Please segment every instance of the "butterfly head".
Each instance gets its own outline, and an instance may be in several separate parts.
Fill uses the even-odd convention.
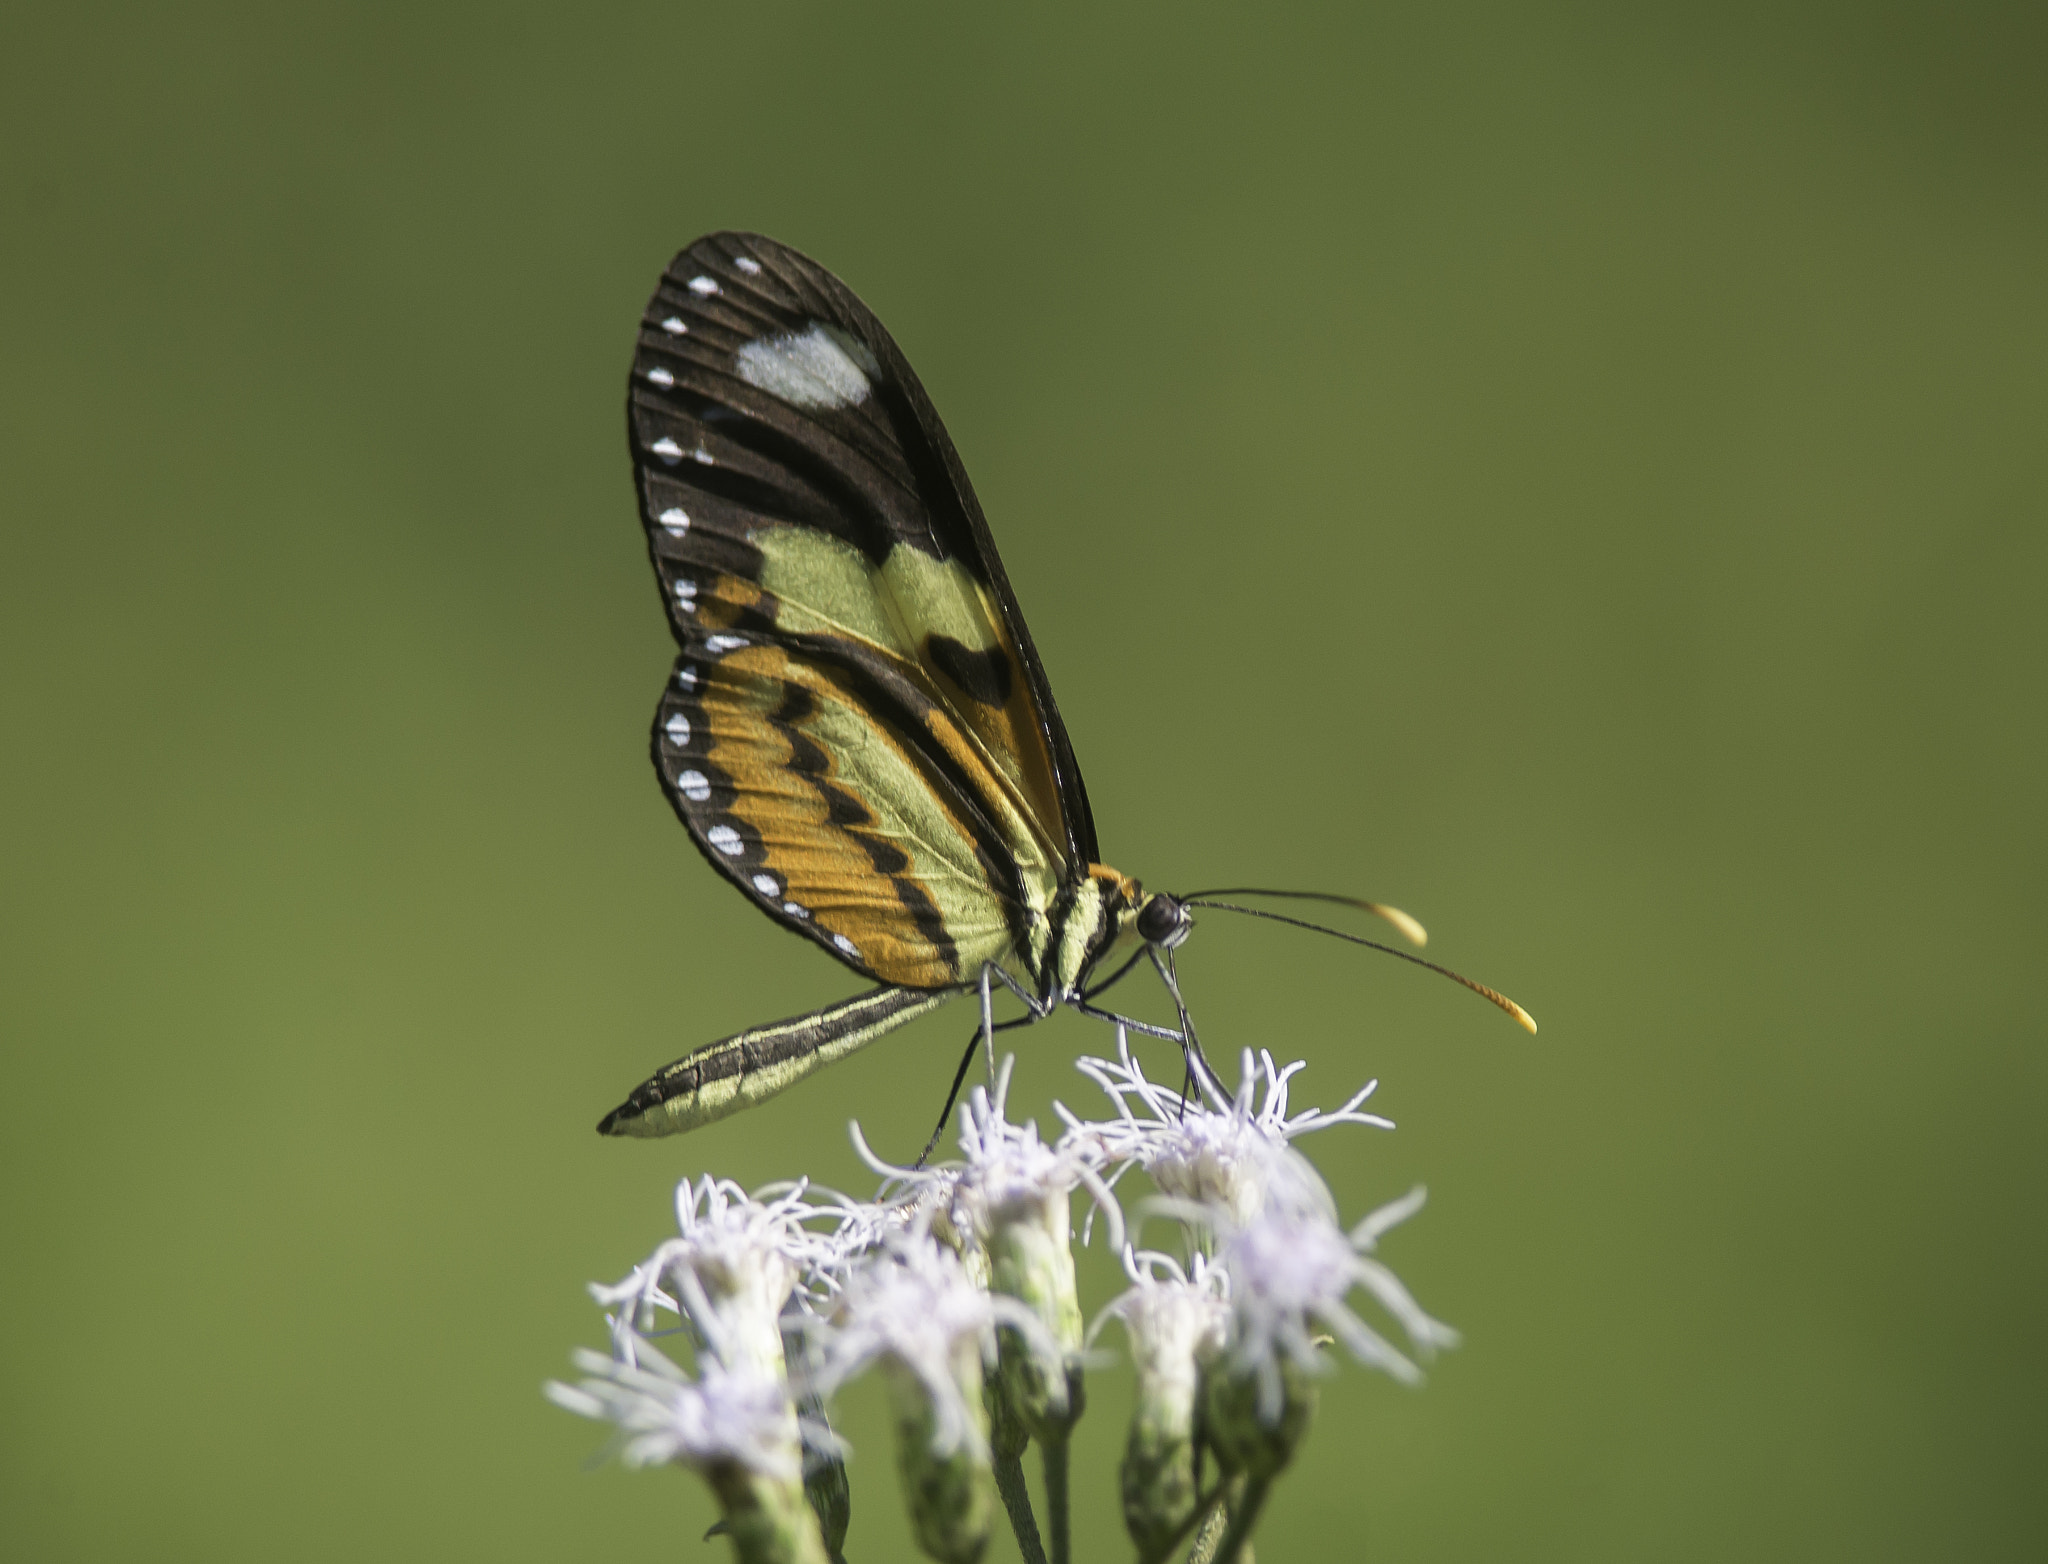
[[[1166,950],[1174,949],[1184,942],[1192,930],[1194,922],[1191,912],[1184,903],[1168,893],[1158,892],[1145,897],[1137,909],[1134,926],[1139,936],[1149,945]]]
[[[1146,893],[1140,882],[1104,865],[1093,864],[1076,904],[1076,916],[1068,922],[1069,939],[1074,945],[1072,967],[1061,969],[1068,988],[1074,987],[1090,969],[1133,936],[1156,950],[1171,950],[1183,943],[1193,926],[1193,915],[1182,900],[1166,893]]]

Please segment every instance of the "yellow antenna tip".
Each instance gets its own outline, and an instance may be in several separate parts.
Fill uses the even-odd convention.
[[[1390,924],[1415,946],[1426,947],[1429,936],[1424,926],[1412,916],[1397,908],[1383,904],[1372,903],[1368,905],[1372,911]]]
[[[1526,1009],[1512,1001],[1507,1001],[1508,1007],[1512,1015],[1529,1033],[1534,1034],[1538,1033],[1538,1026],[1534,1018]]]

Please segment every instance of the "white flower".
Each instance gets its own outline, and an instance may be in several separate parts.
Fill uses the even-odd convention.
[[[1197,1253],[1186,1267],[1163,1252],[1125,1249],[1124,1268],[1133,1285],[1103,1309],[1087,1332],[1090,1344],[1112,1319],[1122,1322],[1129,1336],[1139,1380],[1184,1386],[1191,1399],[1198,1362],[1214,1357],[1225,1345],[1229,1316],[1229,1272]]]
[[[1316,1170],[1289,1145],[1296,1138],[1342,1122],[1392,1129],[1391,1121],[1357,1110],[1379,1084],[1370,1081],[1339,1109],[1327,1113],[1312,1109],[1289,1115],[1289,1083],[1305,1062],[1278,1067],[1269,1051],[1241,1055],[1241,1085],[1229,1098],[1199,1072],[1200,1101],[1185,1100],[1178,1089],[1147,1079],[1120,1028],[1117,1061],[1083,1057],[1076,1066],[1098,1084],[1116,1104],[1119,1117],[1105,1123],[1085,1122],[1059,1107],[1069,1127],[1061,1142],[1096,1144],[1106,1162],[1143,1168],[1166,1196],[1196,1205],[1220,1207],[1237,1226],[1249,1224],[1267,1207],[1313,1211],[1334,1218],[1334,1203]]]
[[[1328,1330],[1361,1362],[1411,1384],[1421,1376],[1413,1363],[1356,1315],[1345,1300],[1361,1286],[1398,1322],[1419,1357],[1456,1344],[1457,1333],[1427,1316],[1392,1271],[1370,1256],[1381,1233],[1419,1210],[1426,1195],[1419,1189],[1376,1212],[1347,1233],[1323,1215],[1304,1211],[1269,1211],[1242,1228],[1220,1221],[1219,1260],[1230,1277],[1231,1313],[1227,1357],[1232,1372],[1257,1377],[1259,1418],[1270,1424],[1280,1417],[1284,1395],[1282,1360],[1313,1373],[1324,1369],[1315,1348],[1315,1325]]]
[[[543,1389],[550,1400],[568,1411],[616,1425],[615,1454],[630,1467],[672,1463],[700,1469],[731,1463],[786,1482],[800,1477],[798,1452],[787,1436],[793,1411],[784,1385],[749,1367],[730,1371],[707,1356],[700,1361],[700,1377],[694,1380],[644,1340],[636,1342],[631,1362],[579,1348],[573,1358],[585,1377],[575,1386],[550,1381]]]
[[[996,1324],[1012,1326],[1056,1365],[1060,1354],[1032,1313],[1012,1299],[990,1295],[971,1282],[959,1258],[923,1232],[893,1235],[848,1276],[829,1318],[805,1326],[814,1339],[813,1388],[826,1397],[875,1361],[887,1359],[916,1378],[931,1403],[932,1453],[943,1456],[965,1449],[987,1458],[977,1371],[972,1405],[955,1369],[964,1350],[978,1363],[994,1359]]]
[[[1036,1217],[1056,1202],[1063,1214],[1067,1195],[1077,1186],[1085,1187],[1110,1222],[1113,1245],[1122,1248],[1122,1214],[1099,1171],[1107,1157],[1100,1146],[1068,1135],[1051,1147],[1042,1141],[1034,1120],[1017,1126],[1006,1120],[1007,1094],[1016,1056],[1005,1055],[992,1093],[976,1086],[961,1106],[960,1161],[929,1168],[905,1168],[883,1161],[869,1149],[856,1124],[852,1130],[857,1153],[885,1180],[883,1201],[931,1215],[933,1228],[954,1248],[985,1245],[995,1225],[1024,1216]],[[1061,1222],[1060,1243],[1069,1238]]]
[[[808,1186],[799,1182],[769,1200],[750,1196],[734,1182],[705,1177],[693,1187],[686,1179],[675,1191],[680,1236],[664,1242],[624,1280],[612,1286],[592,1285],[591,1294],[611,1313],[615,1356],[630,1364],[641,1333],[652,1330],[662,1309],[684,1317],[713,1353],[730,1368],[748,1361],[772,1378],[783,1368],[778,1319],[800,1279],[835,1255],[831,1239],[805,1226],[821,1213],[804,1199]]]
[[[1200,1366],[1219,1356],[1229,1336],[1229,1272],[1197,1253],[1186,1268],[1166,1253],[1126,1250],[1123,1263],[1133,1285],[1100,1312],[1087,1334],[1090,1344],[1111,1319],[1122,1321],[1131,1346],[1140,1413],[1177,1425],[1191,1422]]]

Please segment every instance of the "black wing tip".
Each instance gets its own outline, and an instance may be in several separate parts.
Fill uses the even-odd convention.
[[[803,252],[771,235],[744,229],[719,229],[698,236],[676,253],[668,269],[672,276],[686,269],[709,266],[724,272],[729,280],[737,270],[741,282],[752,282],[758,277],[761,267],[754,263],[765,260],[773,265],[789,263],[822,271],[827,270]]]

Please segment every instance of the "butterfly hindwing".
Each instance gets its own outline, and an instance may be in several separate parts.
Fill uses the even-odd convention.
[[[779,921],[812,937],[859,971],[884,982],[927,988],[960,981],[1025,937],[1027,908],[1037,900],[999,835],[981,814],[972,791],[930,760],[951,724],[946,712],[926,704],[919,723],[914,689],[888,691],[887,670],[796,652],[769,639],[713,634],[680,658],[655,724],[656,761],[676,807],[712,861]],[[971,763],[974,752],[953,733],[953,748]],[[935,742],[921,747],[912,736],[922,728]]]
[[[1070,747],[971,490],[944,430],[894,342],[845,286],[797,253],[758,236],[716,234],[679,255],[648,308],[635,361],[628,415],[644,522],[682,656],[657,717],[653,746],[665,787],[704,853],[770,913],[870,977],[921,988],[959,981],[1025,942],[1070,866],[1094,858],[1093,828]]]

